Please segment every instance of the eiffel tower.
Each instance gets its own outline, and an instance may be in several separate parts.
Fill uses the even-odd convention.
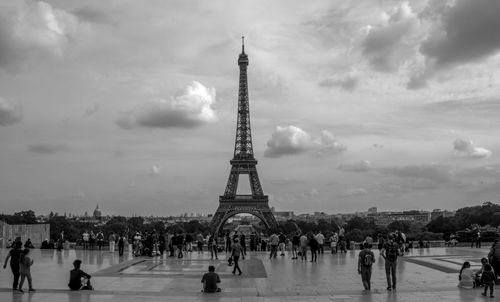
[[[257,161],[254,156],[251,134],[247,77],[247,67],[249,63],[248,57],[244,50],[244,37],[242,37],[242,52],[239,56],[238,63],[240,71],[236,136],[234,152],[234,157],[230,161],[231,169],[224,195],[219,197],[219,205],[216,212],[211,221],[211,229],[218,233],[222,225],[231,217],[237,214],[244,213],[251,214],[259,218],[265,225],[268,229],[277,227],[277,223],[268,203],[268,196],[264,194],[256,169]],[[248,174],[250,183],[251,195],[237,195],[237,188],[240,174]]]

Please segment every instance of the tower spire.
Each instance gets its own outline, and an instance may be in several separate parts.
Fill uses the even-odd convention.
[[[242,36],[242,54],[244,54],[245,53],[244,48],[244,38],[246,37]]]

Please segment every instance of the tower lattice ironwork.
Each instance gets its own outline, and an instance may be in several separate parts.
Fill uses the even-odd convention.
[[[262,220],[268,229],[277,227],[277,223],[268,203],[268,196],[264,194],[258,175],[256,167],[257,161],[254,156],[251,133],[248,89],[247,72],[247,67],[249,63],[248,57],[244,49],[244,37],[242,37],[242,52],[239,56],[238,61],[240,72],[239,82],[238,105],[236,135],[233,160],[230,159],[231,169],[226,188],[223,195],[219,197],[219,206],[211,222],[211,226],[214,231],[218,232],[221,226],[231,217],[237,214],[244,213],[252,214]],[[248,174],[250,183],[251,195],[241,195],[237,194],[238,181],[241,174]]]

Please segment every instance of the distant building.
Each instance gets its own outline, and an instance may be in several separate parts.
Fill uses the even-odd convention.
[[[448,217],[452,217],[455,215],[456,211],[451,211],[438,209],[434,209],[431,213],[431,220],[433,220],[439,217],[444,217],[444,218]]]
[[[102,213],[100,209],[99,210],[99,205],[97,204],[95,209],[93,213],[93,218],[97,220],[101,220],[102,218]]]
[[[400,221],[417,222],[426,223],[430,222],[431,218],[431,213],[427,211],[423,211],[411,210],[413,211],[393,212],[374,212],[368,213],[367,217],[372,218],[377,225],[387,225],[395,221]]]

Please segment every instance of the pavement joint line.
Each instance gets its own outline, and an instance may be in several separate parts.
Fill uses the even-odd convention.
[[[282,297],[286,296],[295,297],[299,297],[344,296],[364,296],[368,295],[375,296],[400,293],[402,294],[417,293],[423,293],[418,289],[399,289],[395,291],[387,291],[384,289],[373,289],[369,292],[363,291],[362,289],[356,290],[324,291],[309,291],[305,292],[289,291],[274,292],[270,291],[244,292],[239,291],[231,292],[225,292],[224,290],[220,293],[216,293],[208,295],[197,291],[189,292],[181,292],[169,293],[167,288],[161,291],[128,291],[106,290],[96,290],[90,291],[86,290],[78,291],[72,291],[64,289],[39,289],[35,292],[27,293],[20,293],[9,288],[0,288],[0,292],[11,292],[16,295],[31,295],[51,293],[78,295],[96,295],[139,296],[157,296],[180,297],[206,296],[223,297]],[[454,287],[432,288],[426,288],[425,293],[430,294],[447,293],[452,292],[456,293],[458,289],[455,285]],[[482,288],[479,288],[471,291],[481,292]]]

